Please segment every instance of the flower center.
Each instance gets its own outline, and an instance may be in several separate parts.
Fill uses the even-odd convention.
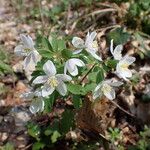
[[[94,48],[98,48],[98,44],[96,40],[94,42],[93,40],[92,47]]]
[[[24,48],[24,51],[27,52],[31,51],[31,49],[29,48]]]
[[[127,69],[129,65],[126,63],[122,64],[119,66],[123,69]]]
[[[57,81],[56,77],[52,76],[54,77],[50,77],[48,80],[48,84],[50,84],[50,86],[54,88],[58,86],[58,79]]]
[[[106,84],[105,83],[102,87],[102,91],[105,93],[110,93],[112,88],[110,85]]]

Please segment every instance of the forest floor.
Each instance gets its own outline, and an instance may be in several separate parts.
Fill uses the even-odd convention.
[[[35,117],[28,111],[29,104],[20,98],[20,94],[29,90],[28,80],[29,74],[24,72],[21,64],[23,59],[14,55],[14,48],[19,42],[19,34],[23,33],[28,34],[35,40],[37,33],[42,33],[47,36],[51,32],[57,31],[61,35],[77,35],[81,37],[85,37],[87,31],[96,29],[98,33],[98,37],[101,49],[102,49],[105,56],[105,50],[107,46],[106,33],[110,30],[121,26],[121,22],[117,22],[116,15],[123,15],[126,10],[126,5],[121,5],[119,9],[116,4],[109,5],[109,3],[98,3],[90,7],[89,6],[81,5],[78,10],[74,9],[69,5],[65,11],[57,14],[53,19],[49,21],[47,16],[45,17],[31,8],[37,8],[40,12],[40,4],[26,0],[23,5],[19,5],[17,1],[9,0],[8,1],[0,0],[0,59],[2,55],[5,55],[1,58],[13,69],[7,72],[1,73],[0,80],[0,147],[8,143],[13,143],[16,149],[24,150],[27,149],[31,149],[32,144],[32,140],[27,133],[26,122]],[[145,90],[146,86],[150,81],[150,77],[147,71],[140,69],[147,65],[150,71],[148,58],[138,61],[135,67],[137,72],[140,71],[140,80],[133,89],[125,90],[119,92],[119,98],[113,103],[105,99],[101,101],[99,107],[90,108],[91,101],[86,101],[84,105],[78,113],[77,118],[77,123],[80,128],[80,139],[82,136],[83,142],[100,134],[104,140],[108,141],[108,133],[105,132],[109,126],[120,129],[123,139],[117,139],[115,145],[120,144],[125,145],[128,150],[128,145],[137,145],[139,138],[139,132],[144,129],[144,124],[150,124],[150,103],[144,103],[139,100],[141,97],[141,93]],[[132,54],[139,58],[135,53],[140,45],[137,40],[131,40],[125,45],[128,54]],[[43,9],[50,9],[59,2],[57,1],[52,1],[49,3],[45,0],[43,0],[41,5]],[[148,38],[144,41],[149,48],[150,41]],[[99,21],[105,18],[105,20],[100,27]],[[65,144],[64,149],[69,149]],[[88,133],[93,130],[94,134]],[[100,146],[101,150],[105,148]],[[88,110],[88,116],[87,113],[87,108]]]

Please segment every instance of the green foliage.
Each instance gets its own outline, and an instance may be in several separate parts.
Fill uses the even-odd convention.
[[[11,143],[7,143],[2,147],[0,147],[1,150],[15,150],[14,145]]]
[[[141,57],[139,58],[144,59],[146,57],[150,58],[148,57],[150,57],[150,54],[149,50],[144,42],[144,41],[149,39],[149,38],[146,34],[139,32],[135,32],[134,35],[135,40],[137,40],[139,44],[138,48],[138,52],[136,53]]]
[[[43,127],[38,125],[37,123],[33,122],[29,122],[27,126],[28,130],[28,134],[34,138],[36,142],[33,144],[32,148],[33,150],[37,150],[41,149],[55,146],[54,144],[58,142],[58,140],[59,140],[65,136],[65,134],[75,127],[74,120],[74,112],[71,110],[67,109],[63,112],[61,120],[60,118],[58,118],[54,119],[52,123],[50,125],[49,123]]]
[[[109,44],[112,38],[114,41],[114,43],[115,45],[124,44],[129,40],[130,36],[131,35],[127,32],[122,29],[124,28],[116,28],[116,29],[112,31],[107,34],[107,41]]]
[[[3,50],[2,51],[2,47],[0,47],[0,75],[4,75],[8,73],[12,73],[13,72],[11,66],[9,64],[9,58],[8,53]]]
[[[121,134],[119,129],[118,128],[114,128],[113,130],[113,128],[109,128],[109,138],[112,143],[113,143],[118,140],[120,140],[122,135]]]
[[[140,132],[139,135],[140,133],[140,138],[136,145],[137,146],[132,146],[128,149],[131,150],[149,150],[150,146],[150,128],[149,128],[146,126],[145,126],[143,131]]]
[[[85,93],[84,94],[84,89],[82,85],[75,84],[69,83],[67,87],[68,87],[68,91],[72,93],[72,94],[79,95],[84,95]]]
[[[80,95],[73,95],[72,101],[73,99],[73,105],[75,109],[77,109],[81,107],[82,105],[82,99]]]
[[[60,132],[64,135],[69,131],[71,131],[69,130],[74,128],[74,112],[71,110],[67,110],[67,109],[63,112],[62,117],[60,124]]]
[[[45,99],[45,107],[44,112],[47,113],[52,112],[53,106],[54,103],[57,98],[58,95],[55,91],[50,97]]]
[[[150,30],[148,29],[150,29],[149,24],[150,26],[150,18],[148,14],[150,13],[150,1],[148,0],[134,0],[131,4],[130,2],[130,6],[128,12],[126,16],[126,21],[128,26],[134,29],[137,28],[143,29],[142,30],[142,31],[148,34],[150,34]]]
[[[40,140],[40,132],[41,132],[40,128],[37,124],[33,122],[29,122],[27,126],[28,130],[28,134],[34,138],[38,141]]]
[[[45,146],[43,143],[39,142],[35,142],[32,147],[32,150],[39,150],[44,148]]]

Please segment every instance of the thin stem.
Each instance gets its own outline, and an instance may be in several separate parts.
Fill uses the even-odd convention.
[[[136,116],[135,116],[124,109],[116,103],[113,101],[111,101],[114,105],[118,107],[120,110],[132,117],[136,118]]]
[[[44,35],[45,24],[44,19],[42,12],[41,0],[38,0],[38,3],[40,14],[42,25],[42,31]]]
[[[80,83],[81,84],[87,76],[92,70],[95,66],[96,64],[97,63],[93,64],[93,65],[90,69],[81,80]]]

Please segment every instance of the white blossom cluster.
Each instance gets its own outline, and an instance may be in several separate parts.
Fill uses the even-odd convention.
[[[23,94],[23,97],[26,98],[33,99],[33,100],[30,107],[30,111],[35,114],[35,113],[40,112],[44,110],[44,102],[43,98],[48,96],[52,94],[55,90],[59,92],[60,95],[65,96],[67,93],[67,87],[65,83],[65,82],[69,82],[72,80],[72,76],[77,76],[78,74],[78,67],[84,67],[85,63],[81,60],[78,58],[71,58],[65,62],[64,69],[64,73],[62,74],[57,74],[57,72],[56,68],[54,64],[51,60],[48,60],[43,66],[43,70],[45,74],[37,77],[33,80],[33,84],[38,84],[42,87],[35,92],[30,92]],[[22,34],[20,36],[21,40],[21,44],[15,47],[15,53],[20,56],[25,56],[24,63],[23,62],[24,69],[28,69],[28,67],[32,65],[35,66],[41,59],[41,57],[37,50],[35,49],[33,40],[30,36],[26,36]],[[128,78],[132,77],[132,73],[130,69],[128,68],[135,60],[135,58],[128,55],[122,56],[123,45],[119,45],[114,48],[113,45],[113,40],[111,40],[110,51],[113,56],[114,59],[118,61],[116,68],[115,73],[118,77],[123,79],[127,81],[129,79]],[[85,41],[78,37],[73,37],[72,42],[73,46],[77,49],[72,53],[75,55],[80,53],[84,50],[89,53],[92,57],[99,61],[103,61],[98,51],[98,44],[96,40],[95,39],[97,35],[96,31],[87,34]],[[98,84],[96,88],[93,91],[93,99],[95,99],[104,95],[105,96],[109,99],[111,100],[115,99],[115,92],[114,87],[118,87],[122,85],[123,83],[119,81],[111,79],[106,79]],[[67,75],[68,72],[70,75]]]

